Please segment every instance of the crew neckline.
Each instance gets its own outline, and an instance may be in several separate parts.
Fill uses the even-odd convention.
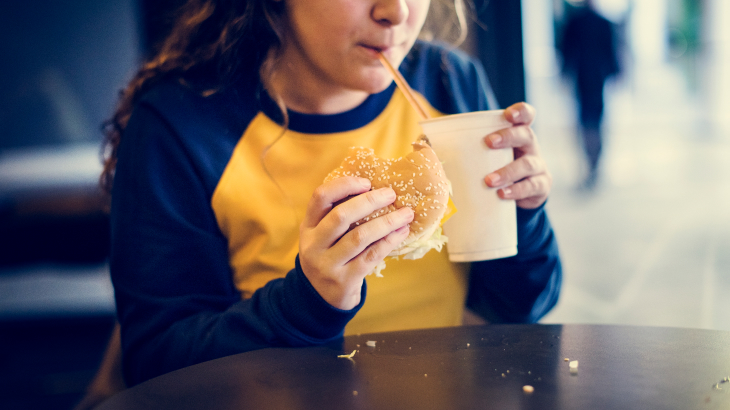
[[[292,110],[288,110],[289,121],[288,128],[293,131],[310,134],[323,134],[345,132],[360,128],[371,122],[382,113],[390,101],[396,86],[393,81],[389,87],[379,93],[369,95],[364,102],[352,109],[341,113],[333,114],[305,114]],[[260,92],[261,109],[267,116],[277,122],[282,124],[282,115],[277,105],[263,88]]]

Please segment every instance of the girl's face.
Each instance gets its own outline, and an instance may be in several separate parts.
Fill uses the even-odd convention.
[[[387,70],[383,68],[378,59],[378,51],[382,51],[395,67],[399,65],[414,43],[424,23],[431,0],[284,0],[286,7],[286,26],[282,50],[282,67],[286,76],[295,76],[299,85],[305,89],[320,89],[335,92],[339,90],[365,91],[369,94],[383,91],[393,80]]]

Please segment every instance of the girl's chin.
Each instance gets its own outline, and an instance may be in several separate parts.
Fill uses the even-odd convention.
[[[370,94],[374,94],[379,93],[387,89],[391,84],[393,80],[389,73],[386,73],[386,75],[381,75],[373,76],[365,80],[363,90],[368,92]]]
[[[367,90],[369,94],[377,94],[384,91],[389,87],[392,82],[392,80],[389,81],[389,82],[381,84],[377,86],[370,87],[369,90]]]

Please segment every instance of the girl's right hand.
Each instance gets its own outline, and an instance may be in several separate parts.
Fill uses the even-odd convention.
[[[342,310],[349,310],[360,304],[361,290],[364,278],[395,248],[408,236],[409,230],[408,224],[414,219],[413,211],[406,207],[366,222],[347,232],[351,224],[394,202],[397,196],[391,187],[370,191],[371,183],[368,179],[353,177],[340,177],[318,187],[309,201],[305,217],[300,227],[299,259],[303,272],[318,293],[331,305]],[[339,203],[350,196],[349,200]]]

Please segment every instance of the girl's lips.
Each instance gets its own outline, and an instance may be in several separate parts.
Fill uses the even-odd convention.
[[[369,54],[374,58],[378,58],[380,53],[384,54],[387,57],[391,48],[390,46],[376,46],[364,44],[360,44],[361,47]]]

